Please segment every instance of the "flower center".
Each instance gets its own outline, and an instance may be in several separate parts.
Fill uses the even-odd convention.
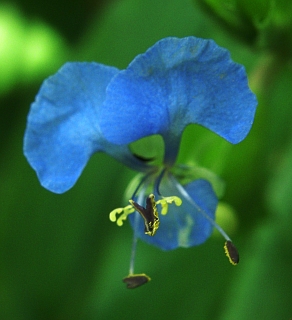
[[[123,208],[118,208],[111,211],[109,217],[111,222],[116,222],[118,226],[122,226],[124,220],[126,220],[128,215],[136,211],[140,213],[140,214],[144,220],[145,226],[145,234],[152,236],[154,236],[159,226],[159,220],[157,208],[156,206],[159,204],[161,205],[161,214],[166,215],[168,211],[168,204],[172,204],[173,202],[178,206],[182,205],[182,200],[176,196],[163,197],[163,198],[155,202],[155,198],[154,194],[150,194],[146,200],[146,206],[145,208],[133,200],[129,200],[131,205],[129,205]],[[120,215],[117,219],[117,214],[122,214]]]
[[[230,262],[235,266],[239,261],[239,253],[229,237],[225,232],[215,221],[215,210],[217,206],[217,198],[210,183],[206,180],[198,177],[198,172],[203,171],[199,169],[196,170],[187,166],[179,165],[171,169],[165,168],[160,169],[154,166],[149,166],[149,171],[142,176],[139,174],[139,180],[135,179],[135,188],[131,183],[131,198],[128,205],[122,208],[117,208],[110,212],[109,219],[120,227],[131,213],[136,212],[132,223],[134,230],[134,234],[129,275],[123,280],[128,284],[128,288],[135,288],[147,282],[151,279],[144,274],[134,274],[134,264],[139,225],[138,216],[142,216],[144,223],[144,233],[149,236],[154,237],[159,227],[163,225],[158,215],[166,216],[170,211],[172,216],[170,220],[174,223],[178,219],[179,226],[171,225],[172,230],[176,228],[179,240],[178,246],[186,246],[197,245],[205,241],[211,233],[213,226],[217,229],[225,239],[224,250]],[[169,231],[162,228],[158,237],[164,237],[163,231],[169,235]],[[189,242],[189,237],[194,237],[193,233],[198,238],[202,237],[202,240],[191,239],[192,243]],[[183,207],[176,210],[171,209],[170,204],[175,204],[176,207]],[[208,178],[212,177],[207,173]],[[178,181],[183,181],[183,185]],[[177,214],[177,218],[172,217]]]

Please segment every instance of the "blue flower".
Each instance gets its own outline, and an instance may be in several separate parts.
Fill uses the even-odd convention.
[[[215,222],[215,211],[218,201],[211,184],[206,180],[200,179],[181,184],[181,177],[187,178],[192,169],[175,163],[183,131],[190,124],[199,124],[211,130],[231,143],[238,143],[246,137],[252,125],[256,108],[256,98],[248,87],[246,74],[244,68],[231,60],[228,51],[216,45],[214,41],[188,37],[183,39],[167,38],[158,42],[143,54],[137,56],[125,70],[120,71],[116,68],[94,63],[67,63],[53,76],[45,80],[30,110],[24,141],[24,152],[30,164],[35,170],[42,185],[53,192],[61,193],[66,191],[74,185],[92,154],[96,152],[104,152],[122,162],[129,167],[140,172],[140,178],[133,190],[129,206],[111,211],[110,219],[121,226],[128,215],[138,237],[165,250],[202,244],[210,235],[214,226],[221,232],[229,244],[226,250],[229,255],[233,248],[227,235]],[[129,144],[142,138],[157,134],[163,138],[165,151],[162,163],[153,165],[151,159],[139,157],[130,151]],[[177,176],[178,169],[183,175]]]

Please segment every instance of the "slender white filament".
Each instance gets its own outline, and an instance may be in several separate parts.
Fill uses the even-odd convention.
[[[139,214],[136,210],[135,212],[134,215],[134,228],[132,244],[131,254],[130,263],[129,274],[134,274],[135,257],[136,255],[137,242],[138,238],[137,237],[138,224],[139,218],[138,220]],[[147,186],[144,186],[138,196],[137,201],[137,202],[141,204],[145,198],[145,194]]]
[[[197,209],[199,213],[203,215],[221,234],[227,241],[231,241],[231,239],[229,237],[221,227],[201,208],[200,207],[189,195],[182,185],[171,175],[170,174],[170,178],[174,185],[178,191],[182,196],[184,198],[193,206]]]

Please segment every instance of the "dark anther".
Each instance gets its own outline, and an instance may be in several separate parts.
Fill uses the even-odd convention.
[[[135,209],[140,213],[144,220],[145,226],[145,234],[152,236],[154,235],[159,226],[159,221],[157,208],[156,207],[155,198],[153,194],[151,194],[147,197],[146,202],[146,208],[145,208],[134,201],[130,199],[130,202]]]
[[[123,279],[123,282],[127,284],[127,288],[132,289],[136,288],[150,281],[152,279],[145,274],[133,274],[128,276]]]
[[[236,265],[239,263],[239,255],[238,251],[235,246],[230,240],[226,241],[224,246],[225,252],[227,256],[228,257],[231,264]]]

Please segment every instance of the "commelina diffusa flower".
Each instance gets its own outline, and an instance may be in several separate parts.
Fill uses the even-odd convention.
[[[30,164],[35,170],[42,185],[49,190],[56,193],[63,193],[74,185],[92,154],[96,152],[104,152],[131,168],[140,172],[128,206],[113,210],[110,214],[110,220],[121,226],[128,216],[134,229],[134,237],[129,276],[124,279],[130,289],[150,281],[146,274],[134,274],[134,257],[137,237],[149,243],[166,250],[202,244],[211,235],[213,227],[217,228],[225,239],[225,251],[232,264],[237,264],[239,260],[238,252],[228,236],[215,222],[215,211],[218,201],[211,184],[205,178],[183,183],[190,172],[190,168],[176,163],[182,134],[187,125],[196,124],[206,127],[231,143],[238,143],[246,137],[252,125],[256,108],[256,98],[248,87],[246,74],[243,67],[231,60],[228,51],[216,45],[213,41],[189,37],[181,39],[170,37],[158,42],[143,54],[137,56],[126,69],[121,71],[115,68],[96,63],[67,63],[54,75],[45,80],[30,110],[24,141],[24,152]],[[153,164],[152,159],[137,156],[130,151],[129,144],[138,140],[153,135],[160,135],[164,142],[164,156],[161,165]]]

